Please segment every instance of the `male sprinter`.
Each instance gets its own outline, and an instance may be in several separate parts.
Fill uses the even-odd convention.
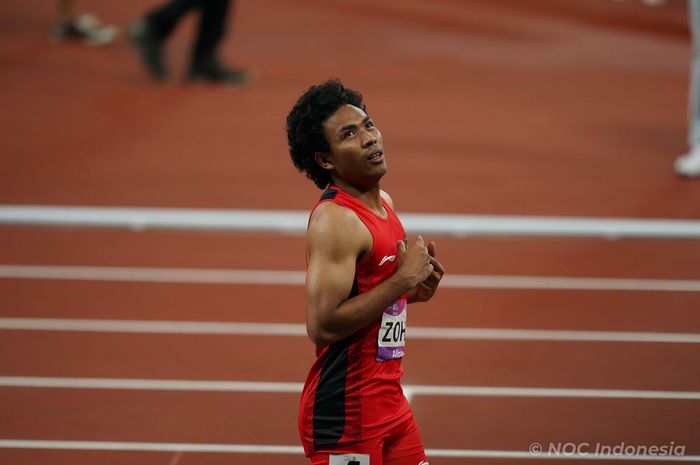
[[[428,301],[434,294],[444,273],[442,265],[435,259],[435,243],[425,244],[421,236],[407,249],[405,230],[394,212],[391,197],[380,189],[380,180],[387,171],[382,135],[366,111],[359,93],[344,87],[340,81],[333,80],[312,87],[300,97],[287,118],[287,133],[291,156],[295,166],[324,191],[311,214],[307,231],[306,320],[307,333],[316,346],[317,358],[308,375],[302,394],[299,415],[299,429],[305,452],[313,465],[428,465],[424,448],[413,414],[400,386],[406,329],[406,303]]]

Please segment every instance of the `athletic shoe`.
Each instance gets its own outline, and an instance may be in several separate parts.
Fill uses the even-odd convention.
[[[53,29],[51,33],[51,39],[54,41],[82,41],[89,45],[101,46],[111,44],[115,39],[117,35],[117,27],[102,24],[96,16],[88,14],[84,14],[70,22],[57,24]]]
[[[149,27],[145,20],[141,19],[133,22],[129,27],[129,35],[133,43],[136,47],[139,53],[142,62],[151,77],[157,80],[164,80],[167,76],[167,71],[163,59],[163,47],[164,39]]]
[[[693,177],[700,176],[700,146],[693,148],[689,153],[678,158],[675,163],[675,169],[677,173],[682,176]]]
[[[216,58],[211,58],[197,60],[192,64],[186,77],[188,81],[199,82],[220,83],[236,85],[244,85],[250,83],[253,79],[253,75],[245,70],[233,69],[226,68],[220,64]]]

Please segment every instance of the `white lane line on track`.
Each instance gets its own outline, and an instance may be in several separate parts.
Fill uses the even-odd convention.
[[[89,441],[65,441],[9,439],[11,440],[0,440],[0,448],[43,449],[88,450],[121,451],[152,451],[185,452],[208,452],[231,453],[269,454],[302,454],[303,450],[301,446],[269,445],[218,444],[174,443],[161,443]]]
[[[194,283],[206,284],[283,285],[304,285],[305,271],[264,270],[222,269],[155,268],[115,267],[65,266],[0,265],[0,278],[79,280],[102,281],[139,282]]]
[[[290,234],[303,234],[306,229],[309,212],[294,210],[243,210],[154,208],[96,207],[18,205],[0,206],[0,224],[20,225],[123,228],[134,230],[159,229],[214,230],[285,233]],[[571,237],[700,239],[700,221],[688,220],[598,218],[474,215],[417,213],[403,213],[399,215],[408,233],[448,235],[460,237],[474,235],[523,236],[558,236]]]
[[[239,392],[260,393],[301,393],[302,383],[193,380],[133,379],[111,378],[21,377],[1,376],[0,387],[79,389],[153,390],[174,391]],[[700,400],[700,392],[688,391],[623,390],[615,389],[540,388],[514,387],[407,385],[403,389],[409,399],[417,396],[484,397],[526,397],[571,398],[636,399]]]
[[[35,377],[0,376],[0,387],[64,388],[73,389],[103,389],[136,390],[189,391],[224,392],[275,393],[301,393],[303,383],[277,382],[231,381],[205,380],[179,380],[145,379],[101,378]]]
[[[0,318],[0,330],[63,331],[128,333],[226,335],[275,336],[307,336],[304,324],[274,323],[195,321],[161,321],[89,319],[15,318]],[[411,339],[446,340],[502,340],[589,342],[679,343],[700,344],[700,334],[688,333],[672,333],[564,330],[516,329],[435,327],[414,327],[408,326],[406,335]]]
[[[64,441],[42,440],[2,439],[0,443],[0,448],[67,450],[118,451],[169,452],[260,454],[302,455],[304,450],[299,446],[285,445],[218,444],[186,443],[171,443],[87,441]],[[542,453],[537,455],[527,451],[501,450],[453,449],[427,449],[426,454],[431,458],[487,458],[532,459],[582,460],[610,460],[661,461],[666,462],[671,461],[694,462],[700,461],[700,456],[688,455],[640,455],[586,454],[575,455]]]
[[[305,271],[271,270],[215,269],[113,267],[67,266],[11,265],[0,265],[0,278],[31,279],[81,280],[92,281],[139,282],[214,284],[267,285],[303,285],[305,280]],[[700,280],[627,279],[621,278],[554,277],[536,276],[516,276],[447,274],[440,285],[445,288],[470,289],[510,289],[644,291],[671,292],[700,292]]]

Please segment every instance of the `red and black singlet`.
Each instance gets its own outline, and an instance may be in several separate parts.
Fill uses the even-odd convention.
[[[316,360],[309,372],[302,394],[299,415],[299,428],[302,441],[307,457],[320,449],[337,447],[378,437],[404,420],[412,413],[400,385],[400,379],[403,372],[401,361],[405,351],[406,295],[384,310],[384,314],[356,333],[340,341],[316,350]],[[391,207],[382,199],[388,217],[382,218],[367,208],[357,199],[335,186],[330,186],[313,208],[324,202],[332,202],[353,210],[372,234],[373,246],[369,253],[357,263],[354,283],[349,297],[368,291],[395,273],[397,265],[397,241],[407,238],[404,229]]]

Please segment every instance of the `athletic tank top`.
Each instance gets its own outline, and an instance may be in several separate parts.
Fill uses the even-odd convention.
[[[324,447],[331,448],[378,437],[405,419],[412,413],[400,385],[402,372],[401,359],[405,352],[406,310],[406,296],[404,295],[386,309],[383,314],[359,331],[336,343],[316,349],[316,359],[308,375],[302,394],[299,415],[299,428],[302,441],[307,456]],[[397,269],[397,241],[406,239],[404,228],[390,206],[381,198],[387,214],[385,219],[370,210],[357,199],[335,186],[330,186],[313,208],[324,202],[333,202],[352,210],[370,231],[373,241],[372,249],[356,265],[355,280],[349,297],[368,291],[392,275]]]

